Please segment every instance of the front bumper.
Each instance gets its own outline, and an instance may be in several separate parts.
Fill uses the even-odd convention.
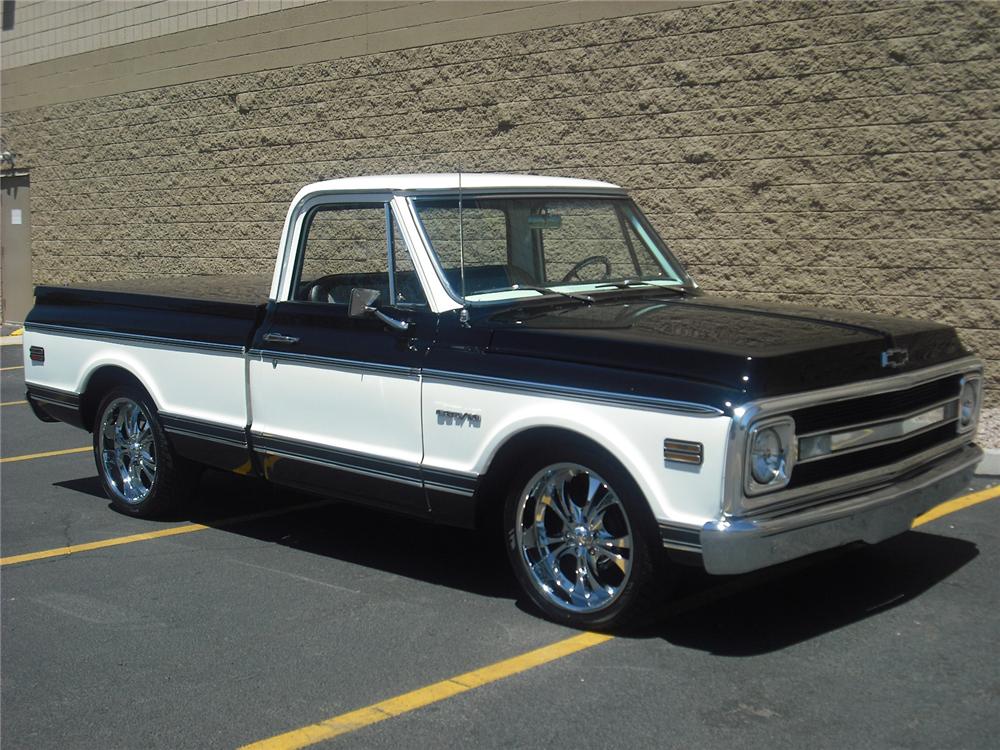
[[[875,543],[907,531],[916,517],[961,492],[971,480],[976,466],[982,458],[983,450],[970,444],[936,461],[922,471],[890,486],[822,505],[771,517],[734,519],[706,524],[699,533],[704,568],[711,574],[738,574],[758,569],[857,541]]]

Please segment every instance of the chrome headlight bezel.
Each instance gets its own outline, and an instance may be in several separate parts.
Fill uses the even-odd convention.
[[[744,459],[744,491],[747,496],[755,496],[783,489],[789,483],[796,459],[797,445],[794,420],[790,417],[785,416],[762,420],[752,425],[747,434]],[[753,469],[755,446],[758,437],[767,431],[771,431],[777,436],[782,453],[773,477],[770,481],[762,482],[755,477]]]
[[[958,433],[962,434],[973,432],[977,426],[982,404],[982,377],[980,373],[970,373],[963,376],[960,381],[957,427]],[[964,403],[967,390],[971,390],[974,400],[971,415],[968,422],[963,422]]]

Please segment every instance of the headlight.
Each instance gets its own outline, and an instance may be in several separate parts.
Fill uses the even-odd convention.
[[[787,417],[762,422],[752,427],[748,435],[746,464],[747,472],[745,487],[748,496],[778,489],[788,484],[795,458],[795,433],[794,422]]]
[[[963,377],[962,386],[960,390],[958,432],[965,432],[974,428],[978,419],[981,381],[978,375]]]
[[[757,432],[751,447],[751,470],[754,480],[765,485],[770,483],[780,476],[785,462],[785,449],[777,432],[772,428],[766,428]]]

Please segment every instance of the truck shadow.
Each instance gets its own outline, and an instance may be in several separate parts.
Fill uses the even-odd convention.
[[[743,576],[713,577],[693,568],[683,568],[679,585],[655,625],[618,635],[625,638],[662,639],[674,645],[724,656],[752,656],[780,650],[898,607],[945,581],[979,554],[974,543],[925,532],[912,531],[879,545],[844,548]],[[185,512],[163,521],[172,524],[184,521],[200,523],[218,530],[485,597],[513,599],[520,609],[537,617],[534,607],[522,596],[510,572],[500,540],[475,532],[436,525],[343,502],[329,501],[250,479],[207,471],[196,498]],[[71,490],[104,499],[104,493],[96,476],[57,483]]]
[[[940,585],[979,554],[975,543],[924,532],[912,531],[878,545],[843,548],[758,573],[718,579],[693,570],[682,586],[684,590],[667,609],[666,617],[653,627],[633,633],[631,637],[660,638],[676,646],[700,650],[720,656],[752,656],[777,651],[880,614],[911,601],[933,587]]]
[[[224,532],[276,544],[395,575],[449,587],[482,596],[514,599],[519,594],[499,539],[493,540],[480,533],[436,525],[418,518],[401,516],[342,501],[328,500],[256,480],[207,470],[199,483],[197,495],[186,508],[149,524],[175,525],[184,522],[199,523]],[[108,501],[97,476],[55,483],[61,487],[103,499],[112,513],[116,510]]]

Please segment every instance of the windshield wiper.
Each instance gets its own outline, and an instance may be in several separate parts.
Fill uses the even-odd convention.
[[[537,292],[557,295],[568,298],[579,300],[589,304],[593,304],[594,300],[592,296],[578,293],[561,291],[550,287],[528,284],[514,284],[510,290],[528,290]]]
[[[664,286],[638,278],[628,278],[618,281],[610,282],[596,285],[595,288],[606,288],[627,289],[636,288],[640,286],[653,287],[659,289],[671,290],[682,294],[691,291],[690,287],[683,285]]]

